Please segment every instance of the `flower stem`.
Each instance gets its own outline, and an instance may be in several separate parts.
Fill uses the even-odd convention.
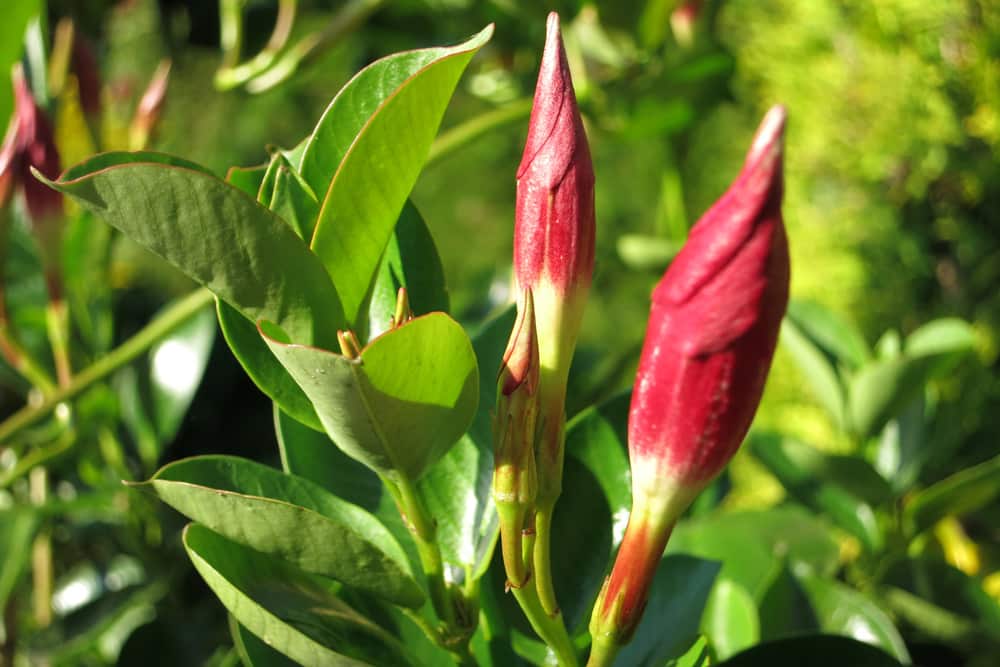
[[[557,611],[554,616],[549,615],[542,607],[534,581],[533,577],[521,587],[512,590],[521,608],[532,627],[541,639],[552,649],[556,656],[560,667],[576,667],[579,663],[576,652],[563,621],[561,613]]]
[[[213,295],[203,287],[192,292],[175,303],[131,338],[105,356],[75,375],[70,383],[52,392],[37,406],[26,406],[0,424],[0,442],[5,442],[25,428],[34,424],[52,412],[58,405],[75,397],[93,385],[129,363],[190,319],[213,300]]]
[[[594,637],[590,653],[586,667],[610,667],[613,663],[621,647],[621,645],[614,641],[611,637],[599,635]]]

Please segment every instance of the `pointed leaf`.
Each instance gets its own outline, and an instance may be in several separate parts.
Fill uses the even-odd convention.
[[[161,499],[188,517],[237,542],[284,560],[306,571],[327,576],[364,591],[405,606],[420,607],[425,596],[412,576],[404,553],[392,535],[372,516],[362,509],[333,496],[311,482],[245,459],[223,456],[201,456],[166,465],[147,482]]]
[[[859,367],[871,358],[871,351],[860,332],[853,324],[842,319],[832,311],[816,302],[798,299],[790,301],[788,309],[788,317],[805,336],[836,361],[844,364],[853,369]]]
[[[760,637],[760,620],[754,599],[746,589],[737,583],[725,578],[720,578],[713,589],[702,617],[702,630],[708,638],[717,659],[724,660],[732,655],[757,643]]]
[[[265,318],[275,322],[304,343],[332,344],[344,322],[338,296],[321,264],[285,222],[240,191],[185,161],[151,153],[109,153],[93,158],[67,171],[58,181],[48,183],[90,209],[144,247],[165,258],[251,320]]]
[[[908,526],[916,533],[929,529],[941,519],[949,515],[960,516],[985,507],[1000,495],[1000,455],[979,464],[959,471],[918,493],[904,509],[904,518]]]
[[[356,325],[392,229],[424,163],[447,104],[460,77],[471,58],[493,34],[490,25],[468,41],[455,47],[415,51],[396,55],[375,62],[356,76],[330,105],[303,154],[302,177],[323,200],[311,247],[323,262],[338,289],[347,320]],[[329,170],[336,161],[335,173]]]
[[[189,557],[201,576],[226,608],[238,621],[267,644],[302,665],[322,665],[332,667],[356,667],[372,664],[406,664],[399,654],[398,644],[380,628],[359,614],[336,596],[336,583],[303,572],[287,564],[229,540],[198,524],[189,524],[184,531],[183,541]]]
[[[791,354],[820,405],[825,409],[834,423],[839,427],[844,424],[845,400],[845,390],[835,367],[819,347],[805,335],[796,323],[786,316],[781,326],[780,342]]]
[[[271,350],[311,399],[328,434],[344,452],[381,474],[402,475],[415,481],[457,442],[473,418],[478,401],[478,370],[471,343],[459,324],[443,313],[433,313],[412,320],[372,341],[355,360],[321,349],[281,341],[282,332],[264,324],[262,329]]]

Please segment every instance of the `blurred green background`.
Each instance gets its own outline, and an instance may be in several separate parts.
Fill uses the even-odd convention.
[[[439,245],[457,318],[471,324],[507,297],[513,228],[514,186],[548,11],[559,10],[595,163],[598,233],[595,284],[574,371],[571,413],[630,385],[645,327],[649,293],[689,228],[736,175],[756,122],[776,102],[789,108],[784,215],[792,250],[792,298],[818,302],[858,326],[867,342],[884,347],[936,317],[965,318],[975,330],[977,352],[928,388],[948,433],[921,481],[927,483],[996,455],[1000,432],[1000,381],[997,358],[1000,312],[1000,2],[986,0],[708,0],[686,27],[675,14],[676,0],[573,2],[438,0],[301,1],[288,44],[334,26],[333,36],[309,52],[285,79],[257,93],[250,84],[220,90],[213,81],[224,60],[218,3],[203,0],[49,1],[48,24],[69,16],[93,45],[106,86],[107,125],[121,127],[160,59],[174,61],[166,103],[152,146],[225,172],[229,166],[263,164],[269,145],[292,147],[307,134],[341,84],[378,56],[405,49],[458,42],[493,21],[497,34],[469,68],[445,117],[443,135],[456,140],[425,169],[412,195]],[[274,461],[269,407],[217,341],[206,378],[178,438],[160,461],[192,453],[237,452]],[[829,420],[788,351],[780,347],[756,426],[796,436],[827,452],[852,453],[858,447]],[[116,245],[111,276],[122,318],[116,341],[142,325],[158,304],[191,288],[178,273],[126,243]],[[730,472],[727,507],[755,507],[780,501],[783,487],[748,455],[741,452]],[[277,1],[243,0],[243,61],[266,45],[278,14]],[[966,527],[984,546],[983,576],[999,566],[995,524]],[[56,118],[65,167],[94,150]],[[448,131],[467,129],[486,113],[487,127],[467,140]]]

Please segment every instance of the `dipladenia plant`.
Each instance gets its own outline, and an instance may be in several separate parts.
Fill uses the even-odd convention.
[[[486,321],[472,337],[448,312],[447,292],[433,240],[409,194],[427,157],[448,100],[467,64],[490,38],[492,26],[457,46],[392,54],[367,66],[335,97],[313,131],[291,150],[275,150],[266,166],[231,170],[224,181],[185,159],[153,153],[106,153],[75,166],[56,180],[41,168],[36,175],[182,270],[214,295],[221,328],[231,349],[257,385],[272,400],[283,471],[237,457],[203,456],[168,464],[142,486],[193,520],[182,537],[191,562],[232,615],[234,640],[246,664],[264,664],[275,650],[304,665],[509,664],[515,650],[567,666],[578,665],[588,649],[579,609],[597,589],[573,596],[574,614],[562,610],[556,595],[554,511],[565,487],[567,381],[595,267],[594,169],[556,14],[549,20],[523,157],[516,173],[513,274],[516,314]],[[767,115],[736,182],[696,226],[656,290],[627,426],[633,505],[622,547],[592,612],[590,664],[607,665],[636,632],[664,546],[681,513],[728,462],[748,430],[761,395],[788,295],[788,252],[781,219],[783,108]],[[546,648],[518,642],[497,598],[509,591]],[[153,117],[162,100],[162,73],[139,110]],[[133,127],[142,144],[148,136],[148,121],[139,118]],[[498,541],[500,576],[488,577]]]

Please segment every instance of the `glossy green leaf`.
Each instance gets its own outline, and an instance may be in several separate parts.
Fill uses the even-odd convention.
[[[792,506],[782,506],[766,510],[730,512],[680,521],[674,530],[666,548],[667,553],[684,553],[722,562],[721,576],[731,579],[748,590],[759,601],[786,559],[796,567],[804,567],[825,576],[831,575],[838,568],[840,548],[829,529],[817,519],[803,509]]]
[[[848,413],[850,426],[858,436],[869,437],[878,433],[886,423],[922,393],[927,382],[945,374],[966,354],[973,350],[974,334],[968,324],[956,319],[934,320],[914,332],[906,341],[901,354],[888,357],[865,365],[852,380],[848,392]]]
[[[723,660],[757,643],[760,637],[760,620],[754,599],[744,587],[728,579],[722,578],[716,582],[702,616],[701,628],[707,637],[717,659]]]
[[[257,199],[263,181],[269,167],[268,163],[250,167],[232,167],[227,171],[225,181],[230,184],[239,189],[252,198]]]
[[[629,470],[626,446],[626,432],[630,393],[623,393],[598,406],[587,409],[573,418],[567,426],[563,490],[553,518],[553,541],[552,566],[555,590],[565,619],[571,630],[583,630],[589,621],[591,608],[609,568],[613,551],[623,534],[631,501]]]
[[[231,541],[197,524],[189,524],[183,534],[184,547],[198,572],[226,608],[240,623],[270,646],[302,665],[322,665],[332,667],[354,667],[373,664],[408,664],[401,654],[403,648],[383,630],[359,614],[337,597],[335,583],[303,572],[288,564]]]
[[[819,347],[805,335],[796,323],[787,317],[782,321],[780,343],[788,349],[820,405],[827,411],[836,426],[840,426],[844,424],[845,402],[845,391],[835,367]]]
[[[436,311],[449,312],[449,301],[442,263],[433,239],[427,226],[416,207],[409,200],[404,207],[383,257],[372,291],[368,312],[368,335],[373,338],[384,332],[390,327],[396,304],[398,288],[406,287],[410,308],[416,316]]]
[[[907,505],[904,511],[904,518],[908,526],[915,532],[921,532],[930,528],[941,519],[949,515],[960,516],[986,506],[1000,495],[1000,455],[980,464],[961,470],[925,489],[916,495]]]
[[[633,640],[623,648],[615,662],[616,666],[625,667],[631,665],[661,665],[668,660],[682,656],[696,642],[699,631],[699,623],[720,569],[720,563],[681,555],[669,555],[662,559],[654,579],[649,600]]]
[[[0,512],[0,553],[6,554],[0,561],[0,608],[5,608],[8,598],[20,580],[28,561],[31,551],[31,543],[34,537],[38,521],[37,516],[32,512],[21,509],[7,509]]]
[[[901,663],[880,649],[850,638],[830,635],[814,635],[780,639],[760,644],[717,664],[717,667],[767,667],[808,665],[810,667],[843,667],[847,665],[854,667],[901,667]]]
[[[202,456],[168,464],[146,482],[161,499],[188,517],[235,541],[284,560],[306,571],[330,577],[353,587],[405,606],[418,607],[425,601],[423,593],[412,575],[405,555],[393,536],[369,513],[328,493],[311,482],[245,459],[222,456]]]
[[[491,25],[466,42],[451,48],[427,49],[398,54],[377,61],[358,74],[331,103],[306,147],[302,160],[302,176],[323,201],[311,246],[323,262],[338,289],[348,322],[357,323],[393,228],[422,167],[449,100],[460,77],[471,58],[491,37],[493,29]]]
[[[801,585],[792,573],[789,567],[785,566],[771,581],[763,597],[757,606],[760,620],[760,640],[769,640],[791,635],[812,634],[820,631],[820,626],[812,606]]]
[[[277,651],[244,627],[230,615],[230,631],[234,645],[245,667],[296,667],[296,663],[283,654]]]
[[[859,539],[869,551],[880,550],[884,540],[872,506],[850,491],[841,482],[845,481],[854,487],[869,491],[884,500],[892,495],[883,479],[880,487],[877,480],[882,480],[864,460],[824,455],[808,445],[776,434],[755,434],[751,439],[751,451],[779,480],[792,497],[814,510],[828,516],[838,525]],[[856,485],[851,482],[853,474]]]
[[[50,185],[78,201],[141,245],[168,260],[252,321],[264,318],[277,323],[299,341],[308,344],[333,344],[344,321],[338,296],[321,263],[283,221],[240,191],[185,161],[152,153],[107,153],[75,166]]]
[[[471,338],[479,369],[479,405],[466,434],[419,482],[418,488],[430,513],[437,522],[437,535],[445,561],[464,569],[468,578],[479,579],[488,567],[498,533],[498,523],[492,501],[493,452],[491,414],[495,403],[496,375],[514,319],[512,308],[484,324]]]
[[[836,361],[854,369],[858,368],[871,358],[871,351],[859,330],[851,323],[843,319],[827,308],[816,302],[794,299],[789,303],[788,317],[806,337]]]
[[[879,647],[903,663],[909,663],[910,659],[905,643],[887,614],[863,594],[835,580],[806,573],[795,572],[796,576],[811,604],[823,632],[845,636]]]
[[[412,320],[372,341],[355,360],[332,352],[276,339],[282,332],[272,329],[266,330],[268,346],[312,401],[327,432],[336,444],[351,457],[386,475],[402,475],[415,481],[457,442],[473,418],[478,402],[478,369],[471,343],[460,325],[443,313],[433,313]]]
[[[209,359],[215,337],[216,323],[214,314],[210,308],[206,308],[178,328],[168,337],[154,345],[149,351],[150,367],[149,373],[152,403],[152,421],[161,442],[172,442],[197,391]]]
[[[268,204],[269,208],[289,224],[300,238],[310,239],[312,235],[319,211],[319,203],[310,188],[279,152],[273,159],[278,164],[274,178],[273,187]]]

